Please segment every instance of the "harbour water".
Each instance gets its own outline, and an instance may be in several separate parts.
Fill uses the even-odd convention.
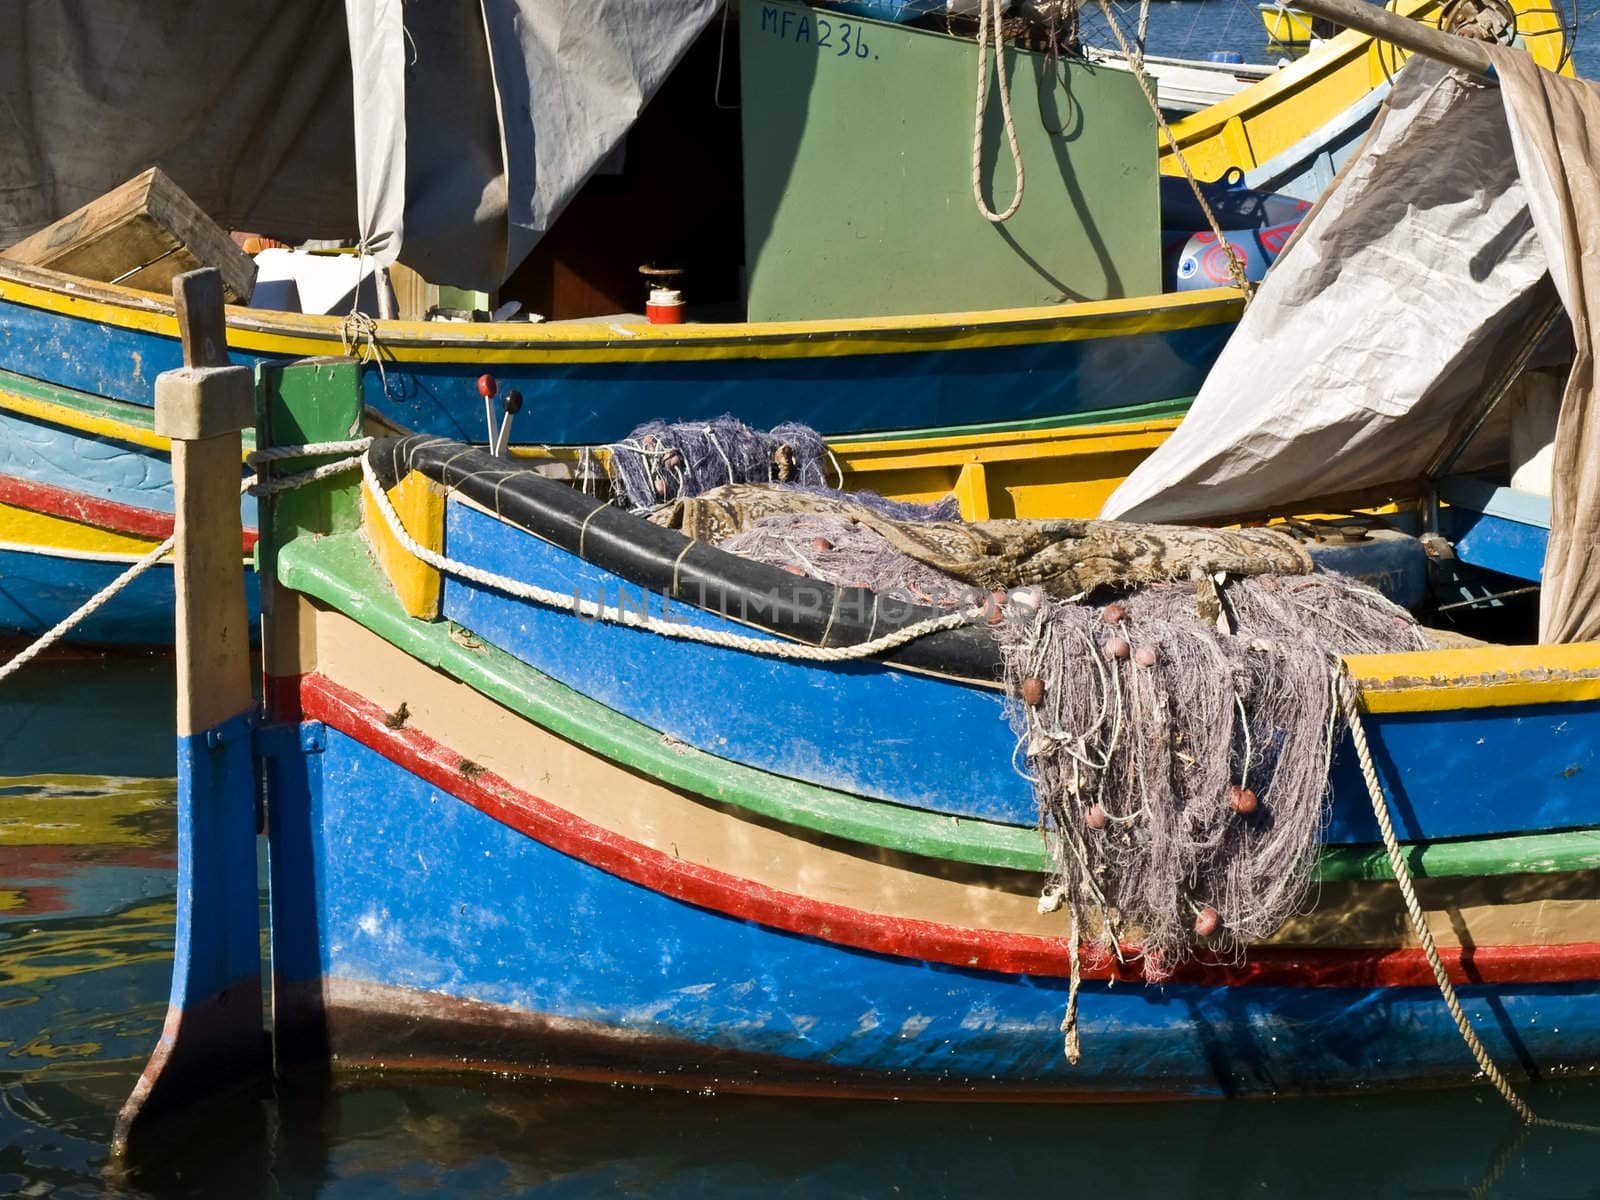
[[[166,1163],[127,1182],[102,1178],[113,1119],[156,1040],[165,1009],[172,949],[175,857],[171,659],[135,657],[38,662],[0,688],[0,1196],[67,1197],[107,1195],[275,1197],[688,1195],[781,1197],[1038,1194],[1227,1197],[1247,1195],[1576,1197],[1600,1193],[1600,1135],[1523,1128],[1488,1088],[1384,1096],[1106,1107],[794,1102],[553,1083],[365,1080],[284,1088],[218,1114]],[[1251,61],[1269,61],[1254,3],[1156,4],[1150,50],[1194,56],[1231,48]],[[1600,1122],[1600,1080],[1535,1084],[1527,1093],[1538,1111],[1572,1121]],[[1581,74],[1600,74],[1600,0],[1584,0],[1576,56]]]

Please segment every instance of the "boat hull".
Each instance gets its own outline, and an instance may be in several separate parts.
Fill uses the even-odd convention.
[[[1080,1010],[1083,1059],[1066,1062],[1059,1029],[1070,973],[1063,915],[1038,910],[1048,863],[1036,831],[931,800],[888,801],[802,766],[742,764],[732,743],[698,746],[590,696],[613,670],[646,691],[669,675],[761,708],[752,681],[772,664],[759,656],[696,646],[695,661],[645,671],[597,643],[568,687],[520,659],[527,647],[500,631],[406,618],[357,531],[291,542],[276,559],[283,592],[268,657],[275,726],[262,735],[270,787],[274,987],[280,1060],[390,1069],[475,1069],[781,1093],[1092,1100],[1293,1093],[1467,1082],[1477,1070],[1440,998],[1378,848],[1324,844],[1311,908],[1236,960],[1203,953],[1158,984],[1144,982],[1138,960],[1086,959]],[[1473,1022],[1498,1062],[1539,1074],[1600,1064],[1600,837],[1600,800],[1565,788],[1569,774],[1548,764],[1521,786],[1519,805],[1448,807],[1448,786],[1464,777],[1451,753],[1488,736],[1499,759],[1533,758],[1504,739],[1529,735],[1529,704],[1555,719],[1541,738],[1557,745],[1593,706],[1592,673],[1576,661],[1525,672],[1509,658],[1474,676],[1472,653],[1351,660],[1369,705],[1369,728],[1398,808],[1424,911]],[[998,703],[980,681],[923,680],[968,691],[977,706],[966,718],[905,721],[892,761],[909,780],[938,758],[940,744],[976,737],[975,716],[1004,729]],[[483,538],[446,537],[446,550],[489,570],[533,572],[525,555],[496,552]],[[819,712],[860,713],[851,679],[799,665],[828,684],[803,690]],[[1369,801],[1358,780],[1339,779],[1332,823],[1354,837]],[[1433,748],[1402,772],[1409,725],[1433,722]],[[708,662],[721,654],[745,660],[746,677],[712,678]],[[1427,804],[1436,793],[1451,836],[1440,840]],[[835,759],[850,762],[870,753],[840,738]],[[775,739],[808,736],[774,714]],[[903,677],[899,667],[871,663],[858,672]]]
[[[273,929],[281,1056],[332,1056],[341,1067],[488,1070],[803,1094],[1099,1099],[1294,1093],[1466,1081],[1476,1073],[1384,880],[1326,882],[1316,912],[1241,962],[1200,961],[1160,986],[1140,982],[1137,966],[1091,965],[1081,998],[1082,1061],[1068,1064],[1059,1037],[1069,969],[1060,916],[1036,913],[1037,877],[858,847],[644,779],[625,791],[616,765],[485,709],[451,720],[462,698],[440,680],[436,698],[365,643],[359,680],[336,641],[362,637],[349,620],[324,612],[313,620],[327,671],[278,682],[300,706],[296,740],[316,753],[273,762]],[[1568,940],[1596,927],[1593,871],[1426,884],[1424,907],[1460,924],[1440,936],[1469,1014],[1497,1059],[1543,1073],[1600,1062],[1600,945]],[[463,720],[485,730],[475,745],[456,739]],[[398,728],[390,704],[402,695],[414,698]],[[1547,909],[1537,932],[1526,924],[1530,902]]]

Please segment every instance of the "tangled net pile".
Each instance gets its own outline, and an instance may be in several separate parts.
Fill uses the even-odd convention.
[[[614,495],[632,509],[645,509],[732,483],[780,483],[826,487],[829,475],[839,479],[823,439],[814,429],[796,422],[783,423],[763,434],[728,414],[710,421],[673,423],[657,420],[639,426],[623,441],[610,446],[610,476]]]
[[[1040,907],[1068,906],[1075,925],[1106,954],[1123,955],[1122,945],[1139,944],[1145,978],[1161,980],[1203,940],[1221,954],[1238,954],[1246,943],[1269,935],[1302,904],[1310,881],[1340,714],[1334,692],[1339,655],[1424,649],[1426,638],[1408,614],[1375,591],[1344,576],[1319,571],[1305,576],[1266,575],[1228,580],[1212,592],[1216,619],[1201,616],[1207,581],[1151,584],[1098,607],[1048,601],[1034,619],[999,626],[1011,718],[1056,868]]]
[[[1426,649],[1426,637],[1408,613],[1365,585],[1333,573],[1160,577],[1166,563],[1129,553],[1129,586],[1103,586],[1067,600],[1048,579],[1030,604],[1013,604],[993,630],[1000,642],[1010,719],[1018,736],[1016,766],[1032,784],[1055,869],[1040,900],[1043,911],[1068,908],[1075,962],[1081,937],[1099,953],[1123,959],[1136,952],[1145,978],[1164,979],[1202,943],[1225,958],[1273,932],[1303,904],[1312,874],[1340,715],[1334,692],[1339,655]],[[937,607],[973,602],[973,585],[900,551],[868,524],[845,513],[766,515],[720,543],[727,550],[841,585],[869,587]],[[1141,548],[1158,528],[1101,524],[1100,528]]]

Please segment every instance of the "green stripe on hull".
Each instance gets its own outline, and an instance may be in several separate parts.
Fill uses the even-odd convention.
[[[937,814],[841,793],[723,760],[688,746],[664,743],[660,733],[596,702],[489,645],[468,649],[452,638],[446,624],[415,621],[404,614],[358,532],[316,539],[299,538],[283,550],[277,567],[283,584],[333,607],[409,655],[441,671],[527,719],[592,752],[697,795],[814,832],[897,852],[987,867],[1045,873],[1051,867],[1040,834],[1034,829]],[[1541,874],[1600,869],[1600,829],[1407,844],[1404,848],[1411,873],[1422,878]],[[1393,879],[1387,856],[1380,846],[1347,846],[1324,849],[1315,874],[1319,882]]]
[[[415,621],[404,614],[359,534],[341,534],[316,540],[298,539],[282,549],[278,564],[279,579],[287,586],[328,603],[411,656],[447,674],[525,718],[597,754],[689,792],[820,833],[901,852],[1000,868],[1042,872],[1048,866],[1038,832],[1032,829],[959,819],[839,793],[723,760],[682,744],[664,744],[660,732],[611,710],[488,645],[468,650],[450,637],[446,624]]]

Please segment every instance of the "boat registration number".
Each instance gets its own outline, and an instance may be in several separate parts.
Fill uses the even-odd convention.
[[[872,52],[863,37],[864,27],[851,21],[832,19],[809,12],[798,12],[790,8],[762,5],[759,31],[770,36],[799,45],[810,45],[819,51],[828,51],[836,57],[877,60],[877,55]]]

